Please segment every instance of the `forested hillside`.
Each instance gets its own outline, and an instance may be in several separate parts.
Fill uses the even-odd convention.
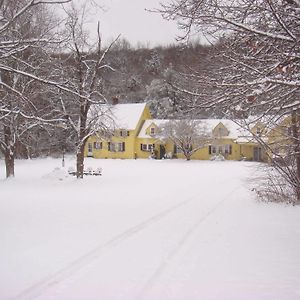
[[[109,71],[104,76],[105,80],[103,89],[107,99],[117,98],[121,103],[149,101],[154,117],[179,117],[182,108],[180,98],[187,97],[176,87],[188,85],[184,82],[184,75],[192,72],[200,72],[210,64],[208,57],[209,52],[213,48],[208,46],[203,46],[199,44],[185,44],[171,45],[167,47],[157,47],[152,49],[146,48],[132,48],[128,42],[121,39],[107,55],[107,61],[114,70],[113,72]]]

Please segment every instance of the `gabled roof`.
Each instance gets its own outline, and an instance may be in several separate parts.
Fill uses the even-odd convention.
[[[114,120],[116,124],[116,127],[121,129],[134,130],[136,127],[139,121],[146,106],[146,103],[132,103],[128,104],[117,104],[112,106],[111,109],[112,115]]]
[[[129,103],[127,104],[105,105],[98,105],[91,108],[90,118],[95,118],[93,119],[99,118],[98,122],[102,123],[107,127],[113,129],[118,129],[133,130],[136,128],[146,106],[146,103]]]
[[[154,136],[151,136],[146,132],[149,127],[153,124],[154,124],[159,127],[164,125],[165,124],[171,120],[161,119],[148,119],[147,121],[146,119],[138,135],[139,138],[150,138]]]

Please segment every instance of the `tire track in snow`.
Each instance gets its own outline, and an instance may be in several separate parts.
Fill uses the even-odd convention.
[[[199,193],[191,197],[184,201],[182,201],[158,213],[136,225],[126,230],[121,233],[116,235],[108,241],[100,245],[89,252],[83,256],[80,257],[58,271],[48,276],[10,299],[11,300],[26,300],[33,299],[41,295],[46,291],[51,288],[59,284],[64,280],[70,277],[75,273],[79,271],[96,260],[108,249],[116,246],[152,225],[160,221],[176,210],[188,204],[193,201],[198,197]]]
[[[135,300],[140,300],[144,299],[147,295],[153,288],[158,279],[169,266],[177,254],[189,239],[196,231],[202,223],[216,211],[219,207],[223,205],[226,200],[235,192],[241,187],[236,187],[227,194],[225,195],[226,196],[210,209],[187,230],[182,237],[178,242],[172,249],[167,256],[158,267],[146,283],[142,289],[138,294]]]

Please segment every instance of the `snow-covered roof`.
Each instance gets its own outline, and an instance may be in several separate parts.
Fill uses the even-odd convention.
[[[241,136],[236,139],[236,142],[239,144],[256,143],[257,143],[257,141],[254,136]],[[267,138],[261,137],[260,136],[260,140],[266,143],[267,142]]]
[[[146,103],[130,103],[126,104],[106,105],[100,105],[93,107],[91,114],[93,116],[98,116],[102,120],[98,120],[103,123],[110,128],[115,128],[129,130],[134,130],[136,127],[139,121],[146,106]]]
[[[236,139],[241,136],[245,137],[249,137],[251,135],[248,130],[245,129],[240,126],[235,122],[231,120],[227,119],[199,119],[198,122],[202,124],[200,126],[203,130],[203,126],[205,128],[205,132],[207,132],[207,135],[212,135],[213,131],[216,127],[218,125],[221,123],[226,127],[229,132],[227,136],[222,136],[222,138]],[[141,130],[138,136],[140,138],[149,138],[154,137],[147,134],[146,130],[149,128],[152,123],[159,127],[163,126],[168,122],[173,120],[161,119],[153,119],[151,120],[146,120],[143,125]]]
[[[117,104],[113,106],[112,105],[111,111],[117,128],[130,130],[134,130],[135,129],[146,106],[146,103],[131,103],[129,104]]]
[[[208,134],[212,134],[213,131],[220,123],[224,125],[229,132],[227,136],[221,136],[224,138],[236,139],[240,136],[245,136],[250,135],[248,131],[244,129],[235,122],[233,120],[225,119],[204,119],[202,120],[201,120],[206,128]]]

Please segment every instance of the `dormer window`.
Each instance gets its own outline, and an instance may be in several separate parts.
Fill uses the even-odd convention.
[[[221,127],[219,127],[218,130],[218,135],[221,136],[225,136],[226,135],[226,131],[225,128]]]
[[[155,135],[155,127],[150,127],[150,135]]]

